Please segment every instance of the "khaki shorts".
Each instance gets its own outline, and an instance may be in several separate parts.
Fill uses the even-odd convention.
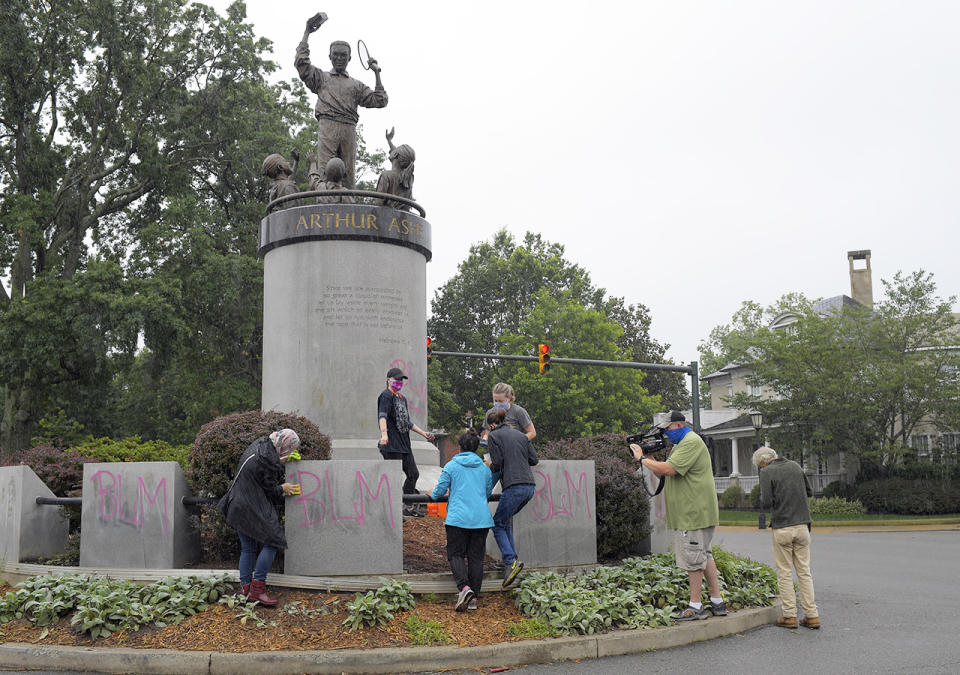
[[[677,566],[687,571],[694,571],[703,570],[707,567],[708,561],[712,559],[712,542],[715,526],[698,530],[675,530],[674,546]]]

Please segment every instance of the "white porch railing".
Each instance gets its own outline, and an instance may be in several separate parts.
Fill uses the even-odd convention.
[[[828,484],[841,479],[841,473],[825,473],[823,474],[812,474],[808,476],[814,493],[818,496],[822,495],[824,489]]]
[[[822,494],[825,487],[830,483],[841,479],[841,474],[837,473],[828,473],[824,474],[808,474],[814,494],[818,496]],[[752,475],[741,475],[739,478],[739,485],[747,495],[759,481],[759,476]],[[715,477],[715,486],[718,494],[722,494],[731,484],[731,477]]]
[[[739,478],[739,484],[741,488],[745,493],[749,494],[753,487],[758,484],[759,476],[741,475]],[[731,484],[731,477],[715,477],[715,485],[718,494],[722,494]]]

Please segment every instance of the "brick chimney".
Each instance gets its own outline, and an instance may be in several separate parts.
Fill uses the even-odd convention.
[[[856,301],[870,309],[873,309],[872,275],[870,262],[871,254],[870,250],[848,251],[848,258],[850,278],[851,296]]]

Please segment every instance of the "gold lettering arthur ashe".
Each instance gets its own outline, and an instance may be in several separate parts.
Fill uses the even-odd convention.
[[[357,229],[362,230],[379,230],[376,213],[318,213],[314,212],[307,214],[301,214],[298,218],[295,229],[296,232],[316,229],[335,230]],[[423,240],[423,227],[422,223],[404,218],[393,217],[386,232],[395,232],[400,235],[408,235],[419,240]]]
[[[306,215],[299,215],[295,230],[326,229],[370,229],[379,231],[375,213],[360,213],[358,221],[357,214],[352,212],[343,214],[331,213],[309,213],[309,221]]]

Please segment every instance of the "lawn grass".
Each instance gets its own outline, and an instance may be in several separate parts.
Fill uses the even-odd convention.
[[[947,523],[960,521],[960,514],[920,515],[885,514],[837,514],[826,516],[813,516],[813,524],[824,523],[850,523],[881,524],[907,521],[932,524]],[[759,511],[741,511],[720,509],[720,520],[722,524],[757,523]],[[769,512],[767,516],[769,521]]]

